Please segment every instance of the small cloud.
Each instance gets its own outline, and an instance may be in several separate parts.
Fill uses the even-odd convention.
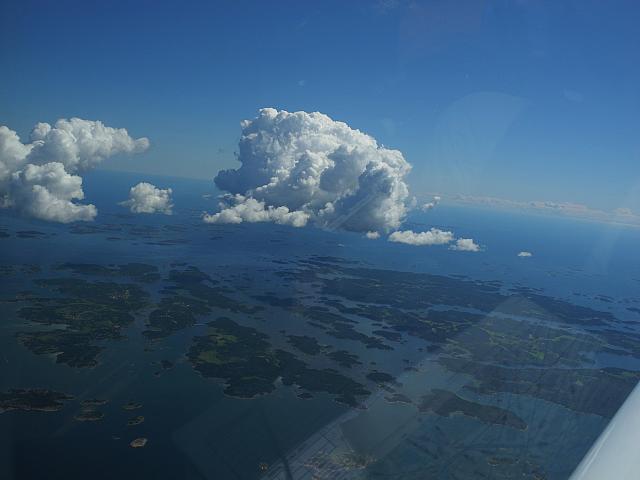
[[[378,239],[380,236],[379,232],[375,231],[369,231],[364,235],[369,239]]]
[[[421,209],[424,211],[427,211],[432,209],[440,203],[441,197],[439,196],[434,196],[431,202],[428,202],[422,205]]]
[[[162,213],[167,215],[171,215],[173,205],[171,200],[172,188],[161,189],[149,183],[141,182],[130,189],[129,200],[121,202],[120,205],[128,207],[132,213]]]
[[[532,253],[527,251],[521,251],[516,255],[519,257],[532,257]]]
[[[613,214],[617,216],[630,217],[634,217],[635,215],[633,211],[629,208],[624,207],[620,207],[613,210]]]
[[[441,245],[450,243],[453,239],[453,233],[448,231],[444,231],[436,228],[432,228],[428,231],[424,232],[414,232],[410,230],[393,232],[388,238],[391,242],[403,243],[418,246],[431,245]]]
[[[458,238],[455,244],[450,247],[451,250],[464,251],[473,252],[477,252],[481,250],[480,246],[474,242],[474,240],[470,238]]]

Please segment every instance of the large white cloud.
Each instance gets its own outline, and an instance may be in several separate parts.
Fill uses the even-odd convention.
[[[75,203],[84,198],[81,177],[72,174],[88,170],[110,156],[122,153],[137,153],[148,149],[149,143],[147,138],[133,139],[126,130],[107,127],[100,122],[74,118],[58,120],[53,127],[46,123],[38,123],[31,133],[31,143],[23,144],[16,133],[5,126],[0,126],[0,205],[5,208],[13,208],[24,215],[51,221],[65,222],[93,220],[97,212],[95,206]]]
[[[123,153],[130,154],[144,152],[149,146],[149,140],[145,138],[134,139],[130,137],[126,129],[118,129],[105,126],[102,122],[73,118],[69,119],[59,119],[53,127],[47,123],[38,123],[31,133],[32,149],[29,162],[39,164],[53,162],[61,162],[67,171],[72,172],[87,170],[94,167],[108,157]]]
[[[436,228],[432,228],[425,232],[415,232],[411,230],[399,231],[394,232],[387,238],[392,242],[402,243],[419,246],[432,245],[441,245],[450,243],[454,238],[453,232],[448,231],[444,231]]]
[[[94,205],[83,205],[74,203],[73,200],[82,200],[84,196],[81,177],[69,174],[60,162],[51,162],[43,165],[28,164],[22,169],[12,174],[9,188],[11,205],[23,214],[44,220],[66,223],[74,221],[89,221],[95,218],[97,211]]]
[[[228,197],[220,213],[205,216],[205,221],[236,223],[244,221],[269,221],[302,225],[309,220],[320,226],[365,232],[394,230],[399,227],[407,211],[408,190],[404,178],[411,168],[399,151],[385,148],[379,145],[374,138],[320,113],[297,112],[293,113],[267,108],[260,110],[257,118],[243,122],[238,159],[242,163],[239,169],[220,171],[215,180],[217,187],[234,195]]]
[[[12,173],[16,171],[20,167],[31,150],[32,146],[23,144],[15,131],[11,130],[5,126],[0,126],[0,185],[3,185],[2,193],[5,194],[6,183],[10,178]]]
[[[161,189],[152,184],[145,182],[141,182],[130,189],[128,200],[121,202],[121,205],[129,207],[130,211],[134,213],[161,213],[171,215],[173,206],[171,196],[172,192],[171,188],[165,189]]]

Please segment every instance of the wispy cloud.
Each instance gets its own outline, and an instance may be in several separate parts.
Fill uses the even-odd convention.
[[[592,208],[583,204],[567,202],[535,201],[518,201],[486,196],[482,196],[462,195],[458,194],[446,198],[453,203],[479,205],[494,208],[499,208],[529,211],[601,222],[623,225],[640,227],[640,216],[628,208],[619,208],[612,211],[605,211],[600,209]]]
[[[422,205],[421,208],[423,211],[427,211],[432,209],[436,207],[439,203],[441,199],[440,195],[435,195],[430,202],[427,202]]]

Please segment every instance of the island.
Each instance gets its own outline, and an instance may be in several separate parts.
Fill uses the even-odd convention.
[[[208,314],[215,308],[225,309],[230,311],[250,314],[259,311],[261,307],[243,304],[228,296],[229,289],[219,286],[219,282],[197,268],[193,266],[185,266],[181,269],[175,268],[170,271],[166,287],[162,289],[163,296],[160,302],[149,315],[147,322],[147,329],[142,333],[149,339],[161,339],[169,336],[176,332],[192,326],[196,323],[198,317]]]
[[[452,392],[440,389],[434,389],[428,394],[423,396],[417,408],[422,412],[431,412],[444,417],[448,417],[456,413],[477,419],[485,423],[503,425],[520,430],[525,430],[528,426],[522,419],[510,411],[491,405],[485,405],[470,401],[462,398]]]
[[[226,385],[224,391],[227,395],[244,398],[251,398],[257,395],[269,393],[275,389],[275,382],[279,377],[285,385],[296,385],[310,392],[322,391],[336,395],[336,401],[357,407],[360,403],[358,397],[365,396],[370,393],[364,386],[332,369],[313,369],[289,352],[272,347],[267,335],[253,328],[240,325],[228,318],[222,317],[208,324],[208,329],[205,335],[196,337],[187,355],[194,368],[204,376],[223,379]]]
[[[148,293],[135,284],[95,282],[74,278],[37,279],[36,285],[53,290],[61,296],[33,299],[30,304],[21,308],[18,313],[23,319],[47,328],[20,332],[16,335],[21,343],[36,354],[55,354],[56,361],[74,367],[94,367],[97,363],[97,357],[103,348],[100,341],[120,339],[123,328],[132,323],[134,319],[133,314],[144,307],[148,300]]]
[[[297,349],[302,352],[309,355],[315,355],[321,352],[321,348],[318,342],[315,338],[303,335],[302,336],[296,335],[287,335],[288,342]]]
[[[127,426],[135,426],[140,424],[144,422],[145,418],[144,416],[137,416],[130,418],[127,422]]]
[[[123,405],[121,409],[129,411],[136,410],[142,408],[143,405],[137,402],[133,401],[129,401],[129,402]]]
[[[83,409],[77,414],[73,417],[77,421],[86,422],[90,422],[102,420],[104,418],[104,414],[97,410],[90,408],[86,408],[88,409]]]
[[[129,445],[133,448],[140,448],[145,447],[148,442],[148,439],[144,437],[140,437],[131,441]]]
[[[105,265],[82,263],[63,263],[55,268],[59,271],[69,271],[75,274],[100,277],[121,277],[128,278],[136,282],[151,283],[158,281],[161,277],[156,266],[142,263],[130,263],[119,265]]]
[[[62,409],[66,401],[73,400],[74,396],[46,389],[11,389],[5,392],[0,392],[0,413],[14,410],[27,412],[29,411],[52,412],[58,411]]]

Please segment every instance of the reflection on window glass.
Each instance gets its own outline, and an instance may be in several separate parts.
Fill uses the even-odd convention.
[[[532,479],[640,478],[633,450],[640,393],[630,395],[640,380],[640,213],[638,7],[634,2],[427,1],[310,2],[46,2],[27,0],[0,4],[0,306],[0,479]]]

